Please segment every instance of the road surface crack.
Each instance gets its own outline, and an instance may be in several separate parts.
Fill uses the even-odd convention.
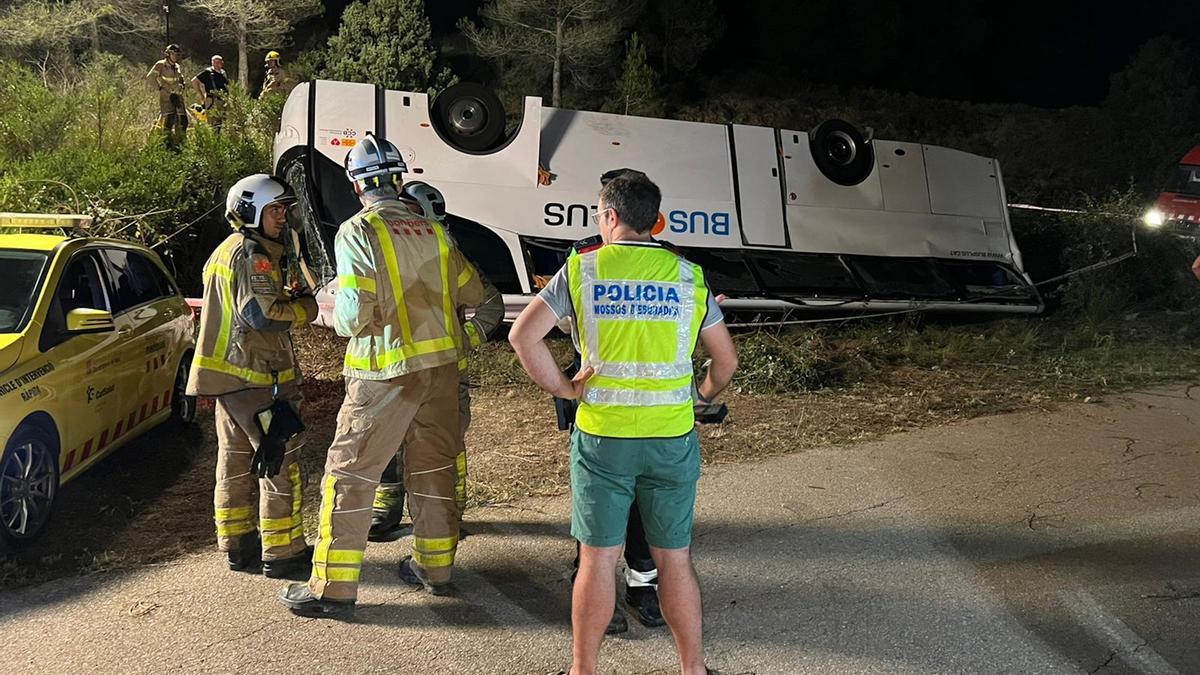
[[[836,518],[863,512],[883,507],[905,499],[908,495],[901,495],[875,504],[817,517],[807,519],[801,522],[809,523]]]
[[[206,644],[206,649],[211,649],[213,646],[226,644],[242,640],[261,632],[269,627],[279,624],[282,620],[272,620],[248,632],[229,638],[214,641]]]
[[[1106,659],[1106,660],[1094,668],[1089,670],[1089,674],[1093,675],[1103,669],[1109,666],[1113,660],[1117,657],[1118,653],[1117,651],[1112,651]]]
[[[1165,485],[1161,483],[1153,482],[1149,482],[1145,483],[1141,483],[1134,488],[1136,498],[1141,498],[1143,495],[1142,491],[1146,488],[1153,487],[1165,487]]]

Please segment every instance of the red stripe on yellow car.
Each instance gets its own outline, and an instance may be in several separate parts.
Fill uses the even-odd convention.
[[[151,401],[140,406],[140,418],[139,420],[139,408],[130,413],[127,419],[119,419],[114,429],[104,429],[98,437],[89,438],[83,443],[82,452],[78,452],[78,448],[69,450],[62,468],[64,475],[78,465],[82,465],[92,455],[93,446],[98,454],[112,442],[117,441],[122,435],[130,433],[147,418],[168,406],[172,392],[168,389],[162,394],[154,397]]]

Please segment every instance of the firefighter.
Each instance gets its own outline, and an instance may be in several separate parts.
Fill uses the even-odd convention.
[[[455,500],[459,509],[460,521],[466,505],[466,485],[467,465],[465,435],[470,423],[470,404],[469,351],[490,338],[506,317],[502,295],[481,273],[480,278],[484,291],[484,299],[471,317],[460,316],[462,351],[459,356],[459,443],[456,463]],[[367,539],[374,542],[391,541],[400,538],[407,530],[401,525],[405,492],[401,477],[404,449],[403,444],[385,469],[375,493],[372,522]],[[427,216],[443,221],[446,214],[445,201],[440,191],[424,182],[412,181],[404,184],[401,198]],[[460,540],[467,535],[460,529]]]
[[[158,93],[160,108],[160,120],[162,128],[166,133],[168,146],[176,148],[184,139],[188,125],[188,112],[184,101],[185,83],[178,63],[181,55],[181,48],[175,43],[166,46],[164,58],[156,62],[148,72],[145,79],[149,87]]]
[[[447,593],[458,539],[458,511],[454,495],[459,426],[458,388],[459,312],[484,300],[480,277],[434,218],[416,214],[399,199],[406,165],[398,149],[386,140],[369,134],[346,155],[345,169],[364,208],[341,225],[334,241],[339,288],[334,307],[334,330],[349,339],[345,361],[346,391],[322,481],[319,534],[309,583],[290,584],[280,592],[280,601],[300,616],[345,618],[353,613],[375,488],[385,467],[396,452],[398,438],[406,444],[403,478],[414,523],[412,555],[401,560],[398,571],[403,581],[436,594]]]
[[[222,55],[212,55],[210,62],[210,66],[192,78],[191,84],[199,99],[208,122],[218,133],[221,129],[226,95],[229,80],[223,67],[224,63]]]
[[[265,71],[265,78],[259,98],[262,99],[275,92],[286,93],[286,75],[279,62],[280,58],[279,52],[272,50],[266,54],[264,63]]]
[[[314,296],[301,280],[290,278],[281,260],[287,209],[297,199],[291,187],[278,177],[258,173],[238,181],[230,189],[226,203],[226,218],[235,231],[211,254],[203,270],[204,290],[199,334],[186,394],[215,397],[218,450],[214,504],[219,549],[227,553],[230,570],[262,573],[271,578],[306,578],[312,550],[306,547],[302,517],[302,489],[297,455],[299,443],[282,443],[272,435],[287,413],[294,417],[301,399],[300,378],[290,331],[315,320],[318,310]],[[253,494],[256,474],[259,493],[257,527]],[[264,412],[271,411],[274,417],[264,423]]]
[[[579,573],[572,590],[573,674],[595,673],[602,639],[613,614],[615,569],[627,531],[635,496],[650,551],[658,570],[662,612],[673,634],[683,675],[705,672],[700,591],[689,553],[700,458],[694,411],[692,353],[699,340],[713,359],[699,390],[700,402],[708,402],[729,384],[738,360],[723,317],[705,283],[702,269],[650,237],[661,205],[661,191],[645,176],[619,175],[602,187],[595,220],[604,244],[575,254],[517,319],[508,337],[530,378],[555,397],[580,400],[571,437],[572,534],[581,544]],[[544,339],[560,320],[571,317],[583,368],[571,381],[558,369]]]

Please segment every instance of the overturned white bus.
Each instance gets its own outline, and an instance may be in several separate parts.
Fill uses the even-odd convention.
[[[728,295],[728,309],[840,309],[880,311],[913,308],[950,311],[1030,313],[1041,311],[1042,300],[1024,270],[1011,228],[998,161],[944,147],[868,138],[848,123],[832,119],[807,132],[731,124],[727,125],[635,117],[543,107],[539,98],[526,97],[519,124],[510,133],[498,98],[479,84],[451,86],[431,103],[426,94],[386,90],[360,83],[317,81],[297,85],[288,98],[274,146],[275,172],[289,179],[301,195],[300,223],[304,256],[328,303],[333,281],[332,240],[337,225],[360,208],[341,166],[346,152],[369,131],[389,139],[404,152],[410,178],[428,182],[444,192],[449,213],[447,225],[466,253],[503,293],[512,317],[561,265],[572,242],[596,234],[591,219],[603,171],[626,167],[646,172],[663,190],[662,214],[655,235],[680,247],[689,258],[703,266],[712,291]]]

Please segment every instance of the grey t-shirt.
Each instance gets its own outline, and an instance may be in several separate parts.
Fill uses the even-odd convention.
[[[565,264],[552,278],[548,284],[539,292],[538,297],[549,307],[561,324],[563,320],[573,316],[573,306],[566,274]],[[706,313],[700,329],[704,330],[723,321],[724,316],[716,301],[714,294],[710,291],[707,295]]]

